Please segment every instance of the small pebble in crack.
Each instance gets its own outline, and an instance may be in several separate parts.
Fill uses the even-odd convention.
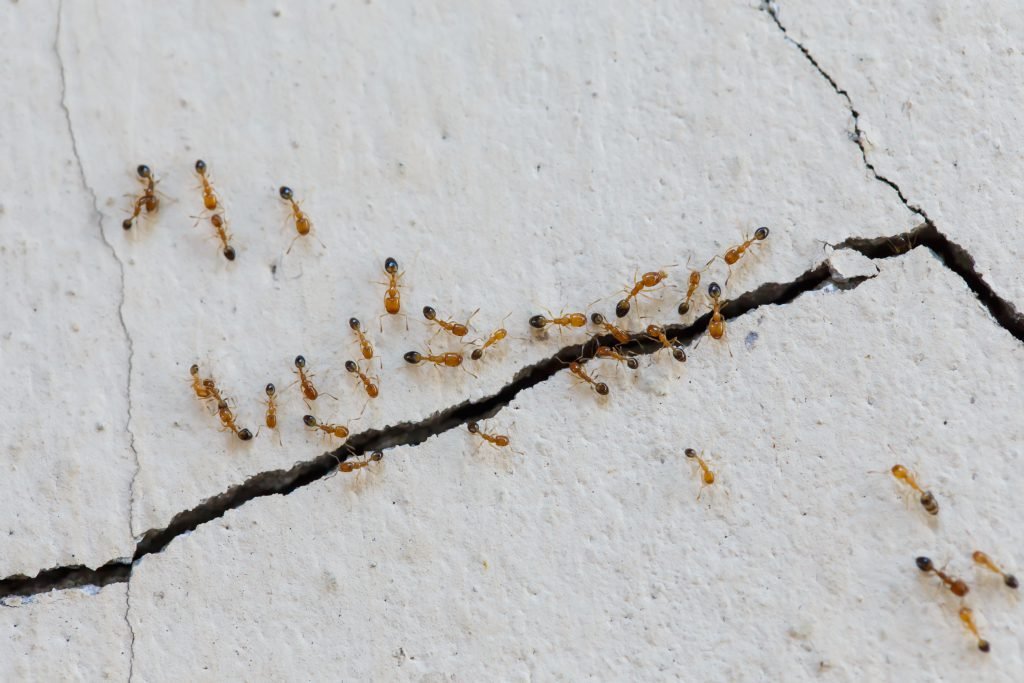
[[[760,335],[756,332],[752,331],[747,334],[747,335],[744,341],[745,346],[748,350],[752,350],[756,343]]]

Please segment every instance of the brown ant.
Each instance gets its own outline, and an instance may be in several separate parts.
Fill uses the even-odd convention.
[[[725,335],[726,329],[726,325],[723,317],[721,311],[725,304],[720,302],[721,292],[721,288],[718,283],[712,282],[708,288],[708,295],[712,300],[712,315],[707,328],[710,336],[714,339],[720,339]]]
[[[695,270],[690,272],[688,279],[688,286],[685,298],[679,305],[677,310],[680,316],[686,315],[689,311],[691,302],[696,290],[700,283],[701,277],[701,271]]]
[[[1018,589],[1019,585],[1017,578],[1013,575],[1005,572],[999,567],[994,562],[985,552],[975,550],[972,555],[974,562],[989,570],[1002,576],[1005,585],[1012,589]]]
[[[415,351],[410,351],[404,354],[403,358],[408,363],[415,365],[421,362],[428,362],[433,363],[437,368],[442,366],[451,368],[460,367],[471,376],[476,377],[477,376],[462,366],[463,360],[463,354],[455,352],[447,352],[440,354],[433,354],[428,351],[426,354]]]
[[[210,218],[211,223],[216,231],[216,235],[221,243],[222,248],[222,252],[226,259],[230,261],[234,260],[236,256],[236,252],[234,248],[230,243],[230,234],[226,228],[226,221],[222,214],[213,214]]]
[[[493,446],[500,448],[507,447],[511,444],[508,436],[499,434],[491,434],[481,431],[479,423],[474,421],[467,424],[467,428],[470,433],[477,435],[485,441]]]
[[[552,324],[564,327],[570,327],[581,328],[586,325],[586,315],[581,313],[562,314],[558,317],[547,318],[542,315],[536,315],[530,318],[529,324],[536,329],[544,329],[547,325]]]
[[[156,195],[155,188],[157,182],[151,170],[147,165],[143,164],[137,167],[137,172],[139,179],[145,186],[141,195],[134,201],[132,214],[121,223],[124,230],[129,230],[144,208],[147,214],[155,213],[159,207],[159,199]]]
[[[923,572],[930,572],[935,574],[949,589],[954,595],[961,598],[967,595],[969,591],[968,585],[962,580],[950,576],[943,571],[935,567],[931,559],[924,556],[919,556],[915,561],[919,569]]]
[[[297,355],[294,361],[295,368],[304,398],[308,401],[315,401],[320,394],[311,380],[314,375],[306,372],[306,359],[301,355]],[[324,394],[335,398],[331,394]]]
[[[609,395],[610,391],[608,385],[603,382],[595,381],[586,371],[581,363],[574,361],[569,363],[569,370],[580,379],[589,384],[598,395],[605,396]]]
[[[664,349],[670,349],[674,359],[680,362],[685,362],[687,359],[684,349],[675,342],[668,339],[666,334],[663,328],[657,325],[649,325],[646,329],[645,335],[660,343]]]
[[[303,421],[306,426],[310,428],[318,429],[328,434],[337,438],[344,439],[348,437],[350,433],[349,428],[346,426],[320,422],[312,415],[308,414],[303,417]]]
[[[222,423],[222,428],[232,431],[240,440],[245,441],[251,440],[253,436],[250,430],[246,428],[239,428],[235,422],[235,418],[226,401],[222,399],[218,402],[217,411],[218,416]]]
[[[607,346],[597,346],[595,353],[597,358],[614,360],[624,364],[631,370],[636,370],[639,366],[638,360],[633,356],[627,356]]]
[[[201,159],[196,161],[195,165],[195,169],[199,176],[202,183],[203,201],[205,209],[209,211],[213,211],[217,209],[219,204],[219,200],[206,174],[207,168],[206,162]]]
[[[634,283],[631,289],[627,289],[626,297],[621,300],[616,304],[615,313],[618,318],[625,317],[629,312],[631,308],[630,299],[636,299],[643,290],[652,288],[658,285],[668,278],[668,274],[664,270],[649,272],[645,273],[638,279],[634,279]]]
[[[290,203],[290,208],[295,227],[297,234],[290,244],[285,254],[289,254],[296,240],[300,237],[312,234],[313,230],[313,226],[312,221],[307,214],[300,208],[300,204],[295,200],[293,190],[287,186],[281,186],[279,189],[279,195],[281,199]],[[326,246],[317,238],[320,242],[321,246]]]
[[[501,341],[507,337],[507,331],[504,327],[500,327],[493,332],[491,334],[483,343],[480,347],[473,350],[469,356],[474,360],[479,360],[483,357],[484,353],[487,349]],[[504,319],[501,324],[504,325]]]
[[[378,462],[382,460],[383,456],[383,451],[374,451],[369,457],[368,459],[360,461],[352,461],[346,460],[339,463],[339,471],[343,473],[349,473],[364,468],[368,467],[371,462]]]
[[[702,473],[702,483],[697,498],[699,500],[705,487],[715,484],[715,474],[709,467],[704,459],[692,448],[687,448],[684,452],[685,456],[696,461]]]
[[[929,491],[924,490],[918,484],[914,475],[904,466],[900,464],[896,464],[891,469],[891,473],[897,480],[901,480],[916,492],[920,494],[920,503],[929,514],[934,516],[938,514],[939,510],[939,506],[933,494]]]
[[[378,386],[364,373],[359,368],[355,361],[350,360],[345,362],[345,370],[358,376],[358,380],[361,381],[366,392],[370,398],[376,398],[379,394]]]
[[[265,392],[268,398],[266,404],[265,424],[270,429],[277,429],[277,423],[276,386],[272,383],[268,383],[265,388]]]
[[[369,360],[373,358],[374,348],[365,335],[362,330],[360,321],[354,317],[349,320],[350,327],[356,335],[361,352],[364,359]]]
[[[207,380],[202,380],[199,373],[199,365],[193,364],[190,368],[191,381],[192,387],[198,399],[205,400],[213,398],[213,394],[209,386],[205,385]]]
[[[979,631],[974,622],[972,609],[966,606],[962,606],[959,611],[959,617],[966,628],[970,631],[977,641],[977,646],[980,651],[987,653],[990,651],[990,645],[988,641],[980,636]]]
[[[465,324],[452,321],[448,321],[437,318],[436,310],[430,306],[424,306],[423,311],[424,317],[429,321],[435,322],[439,328],[449,332],[453,335],[460,338],[468,334],[470,321],[479,311],[479,309],[473,312],[467,320]]]
[[[613,336],[619,344],[625,344],[631,341],[629,333],[615,325],[611,323],[600,313],[595,312],[591,316],[591,322],[595,325],[601,327],[607,333]]]
[[[399,313],[401,304],[399,287],[398,282],[404,273],[399,273],[397,260],[389,256],[385,261],[384,266],[384,270],[388,278],[387,287],[384,299],[384,304],[386,313],[394,315]]]
[[[723,256],[716,255],[707,263],[705,267],[711,264],[716,258],[720,258],[726,263],[729,268],[729,275],[726,280],[727,285],[731,274],[731,266],[738,262],[755,241],[763,241],[769,236],[769,228],[762,226],[755,230],[753,237],[747,238],[740,244],[729,248]]]

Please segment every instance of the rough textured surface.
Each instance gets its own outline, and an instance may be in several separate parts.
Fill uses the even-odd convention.
[[[128,679],[130,663],[131,634],[125,619],[126,585],[114,585],[99,589],[92,587],[53,592],[42,595],[20,598],[6,598],[0,601],[0,679],[6,681],[111,680],[118,681]]]
[[[225,680],[244,676],[314,678],[327,669],[344,679],[481,680],[498,670],[508,679],[692,678],[697,670],[720,679],[963,679],[983,670],[988,680],[1014,680],[1024,664],[1016,628],[1021,608],[998,582],[979,575],[971,600],[995,649],[989,660],[972,648],[956,620],[952,601],[916,570],[913,557],[924,552],[973,579],[968,552],[976,545],[1010,557],[1024,540],[1015,518],[1017,483],[1000,475],[1024,460],[1020,404],[1006,399],[995,370],[976,363],[977,356],[1022,361],[1019,343],[992,325],[961,284],[924,252],[884,263],[882,275],[849,292],[812,293],[787,306],[757,310],[731,326],[733,359],[722,345],[701,345],[682,372],[666,357],[634,374],[609,372],[611,399],[599,402],[563,374],[519,399],[487,425],[511,435],[520,455],[480,448],[465,430],[449,432],[418,447],[390,450],[380,468],[357,477],[342,474],[283,497],[262,498],[140,562],[132,582],[137,672],[148,678]],[[914,468],[935,491],[943,508],[937,521],[902,500],[899,487],[886,471],[896,458]],[[703,450],[720,479],[697,500],[698,478],[681,451],[690,445]],[[194,623],[224,623],[196,631]]]
[[[1022,58],[1019,38],[1024,31],[1024,16],[1014,4],[988,0],[981,2],[894,3],[881,0],[841,4],[824,11],[819,3],[802,0],[787,0],[773,4],[790,36],[805,46],[819,64],[850,97],[858,113],[868,159],[882,175],[899,185],[909,202],[922,208],[944,233],[969,250],[986,280],[1024,315],[1024,274],[1020,232],[1020,149],[1024,147]]]
[[[262,2],[139,7],[126,3],[10,3],[0,17],[6,36],[0,70],[15,92],[0,121],[9,163],[0,168],[1,357],[9,379],[0,401],[5,503],[0,538],[0,596],[88,580],[63,570],[142,554],[140,564],[95,572],[97,582],[131,580],[95,595],[60,592],[46,610],[83,609],[79,642],[95,643],[94,660],[52,659],[41,670],[31,654],[64,635],[55,611],[3,658],[12,678],[252,679],[279,676],[403,679],[752,678],[1021,677],[1016,605],[964,561],[974,544],[1014,567],[1021,541],[1014,501],[1021,486],[1021,344],[995,323],[964,283],[923,248],[887,261],[831,248],[849,237],[879,238],[876,252],[921,220],[866,167],[851,130],[850,107],[755,3],[528,3],[346,3],[315,10]],[[610,311],[635,272],[667,267],[672,287],[639,304],[626,326],[691,321],[708,311],[707,283],[716,279],[733,302],[762,285],[782,302],[731,322],[727,344],[703,341],[684,366],[659,353],[633,373],[601,362],[587,365],[613,387],[610,400],[598,401],[564,372],[523,392],[487,426],[513,435],[517,455],[479,449],[463,427],[414,447],[390,449],[381,467],[250,502],[155,551],[147,532],[255,475],[309,460],[330,446],[300,424],[305,412],[361,430],[400,424],[505,388],[516,372],[593,331],[533,336],[525,320],[543,311]],[[974,142],[956,139],[984,193],[951,186],[948,172],[917,174],[907,193],[955,240],[973,250],[996,295],[1020,302],[1020,275],[1007,219],[1016,171],[989,140],[1015,119],[984,108],[947,110],[930,89],[914,129],[881,126],[887,150],[867,146],[868,161],[920,166],[922,148],[944,161],[958,116]],[[401,357],[409,349],[466,350],[428,329],[419,311],[429,303],[444,317],[463,320],[479,307],[470,338],[484,336],[505,319],[510,338],[469,373],[408,366]],[[267,381],[281,388],[281,439],[264,433],[247,445],[221,432],[187,385],[191,362],[214,374],[246,427],[257,428]],[[995,649],[988,661],[972,650],[950,603],[912,568],[919,551],[969,576],[981,624]],[[359,316],[377,347],[381,398],[368,404],[342,364],[358,354],[346,320]],[[731,272],[718,260],[705,272],[692,314],[677,316],[687,273],[763,224],[773,230]],[[192,167],[205,158],[233,232],[239,258],[229,264],[216,247]],[[888,469],[896,457],[917,470],[943,504],[938,524],[902,501]],[[160,176],[161,211],[122,231],[139,162]],[[898,115],[886,83],[850,91],[871,144],[874,122]],[[942,31],[906,54],[915,71],[936,74],[955,41]],[[382,319],[383,259],[401,261],[404,318]],[[316,238],[297,241],[276,188],[290,184],[315,222]],[[292,359],[301,352],[329,393],[307,409],[292,382]],[[706,449],[721,478],[698,502],[695,468],[679,454],[688,445]],[[908,10],[873,14],[891,38],[922,18]],[[57,567],[30,586],[17,577]],[[125,665],[126,638],[135,639],[137,657]]]

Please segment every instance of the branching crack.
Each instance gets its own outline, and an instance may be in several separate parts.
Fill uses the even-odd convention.
[[[126,273],[124,264],[103,230],[103,217],[96,192],[87,180],[71,115],[67,102],[67,86],[64,60],[60,48],[63,8],[63,0],[58,4],[55,36],[53,46],[53,50],[57,60],[60,78],[60,105],[64,115],[73,153],[82,185],[91,198],[94,220],[101,238],[118,265],[120,277],[120,298],[118,304],[118,317],[126,342],[128,353],[128,365],[126,394],[128,405],[124,428],[129,438],[129,446],[134,458],[134,468],[129,487],[128,518],[130,534],[135,537],[133,526],[134,494],[135,482],[140,467],[134,432],[132,430],[132,380],[134,357],[134,344],[124,317],[125,305]]]
[[[863,163],[876,180],[892,189],[906,208],[924,220],[924,225],[910,231],[916,236],[917,242],[932,249],[948,267],[961,276],[970,288],[987,308],[1000,325],[1009,331],[1019,340],[1024,341],[1024,313],[1019,312],[1011,302],[998,296],[977,271],[974,259],[966,249],[952,241],[939,230],[923,208],[909,201],[897,183],[879,173],[873,163],[868,159],[866,137],[859,123],[860,114],[847,90],[841,87],[803,44],[793,38],[780,20],[778,3],[770,0],[763,0],[760,9],[769,15],[786,40],[797,48],[814,68],[845,101],[853,122],[853,131],[850,138],[859,148]],[[869,251],[877,256],[891,243],[893,239],[884,237],[873,240],[847,240],[847,246]]]

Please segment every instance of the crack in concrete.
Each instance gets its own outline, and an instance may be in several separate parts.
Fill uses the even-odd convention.
[[[884,184],[894,191],[903,205],[910,211],[923,219],[925,224],[905,234],[914,233],[919,242],[935,251],[946,266],[958,274],[986,307],[1000,325],[1020,340],[1024,342],[1024,313],[1018,311],[1010,301],[998,296],[977,270],[974,258],[966,249],[953,241],[940,231],[924,209],[918,205],[911,204],[897,183],[879,173],[874,165],[868,158],[864,132],[859,123],[860,114],[847,90],[839,86],[837,82],[820,64],[807,48],[791,36],[779,17],[779,4],[770,0],[763,0],[759,9],[769,15],[786,40],[798,49],[814,68],[845,101],[853,122],[853,132],[849,138],[858,146],[864,164],[876,180]],[[878,255],[877,247],[893,238],[884,238],[847,240],[846,245],[852,247],[857,243],[861,249],[867,249]]]
[[[135,645],[136,635],[130,619],[131,601],[131,577],[129,572],[126,581],[126,591],[124,620],[129,631],[130,636],[128,681],[131,683],[134,671]]]
[[[120,299],[118,303],[118,317],[126,342],[128,353],[128,367],[126,392],[127,404],[127,414],[124,428],[129,438],[129,446],[134,458],[134,469],[129,487],[128,518],[130,535],[135,538],[133,523],[134,497],[135,481],[139,473],[140,465],[132,424],[132,380],[134,357],[134,344],[125,320],[124,312],[126,300],[126,270],[123,262],[103,230],[103,215],[99,207],[98,197],[92,186],[88,183],[75,132],[73,127],[71,114],[67,102],[67,85],[64,59],[60,49],[60,40],[62,24],[63,0],[59,1],[57,12],[56,30],[53,46],[59,69],[61,91],[60,96],[60,105],[64,115],[69,136],[81,183],[91,199],[95,221],[101,238],[118,265],[120,277]]]

